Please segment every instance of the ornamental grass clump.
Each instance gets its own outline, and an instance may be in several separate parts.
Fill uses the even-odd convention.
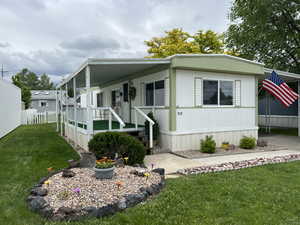
[[[256,139],[254,137],[250,137],[244,136],[240,141],[240,148],[247,149],[254,149],[256,146]]]
[[[201,149],[200,149],[202,153],[214,153],[216,150],[216,142],[214,141],[212,136],[206,136],[205,140],[201,140]]]
[[[104,157],[104,158],[97,160],[96,159],[96,163],[95,168],[100,169],[105,169],[114,167],[115,163],[115,161],[107,158],[108,157]]]

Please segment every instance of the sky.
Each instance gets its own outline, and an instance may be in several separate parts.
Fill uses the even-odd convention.
[[[25,67],[38,74],[47,73],[56,84],[62,77],[74,71],[89,57],[104,58],[118,58],[143,57],[147,55],[147,50],[144,41],[156,36],[162,36],[166,30],[170,30],[174,28],[181,28],[185,31],[193,33],[200,29],[204,30],[211,29],[217,32],[224,32],[229,24],[228,15],[232,0],[1,0],[0,9],[0,65],[4,64],[4,69],[10,71],[6,74],[6,79]]]

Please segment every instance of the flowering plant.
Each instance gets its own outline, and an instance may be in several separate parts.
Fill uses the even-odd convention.
[[[108,157],[103,157],[102,159],[96,160],[96,163],[95,168],[100,169],[104,169],[111,168],[115,165],[115,161],[107,158]]]

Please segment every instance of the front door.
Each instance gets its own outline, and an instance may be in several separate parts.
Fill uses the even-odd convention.
[[[121,98],[120,91],[118,88],[117,90],[113,90],[111,93],[111,106],[114,111],[121,117],[122,117],[121,112]]]

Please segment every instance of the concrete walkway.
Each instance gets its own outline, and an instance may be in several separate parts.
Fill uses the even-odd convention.
[[[283,150],[279,151],[272,151],[266,152],[238,154],[234,155],[230,155],[211,157],[196,159],[188,159],[177,156],[170,153],[166,153],[151,155],[146,156],[145,160],[145,164],[148,168],[152,168],[152,163],[155,168],[159,167],[165,168],[166,174],[171,174],[175,173],[180,169],[192,168],[194,167],[211,165],[238,161],[249,160],[262,157],[267,158],[271,158],[277,156],[283,156],[293,154],[299,154],[300,151],[292,150]]]
[[[271,158],[277,156],[282,156],[292,154],[300,154],[300,137],[296,137],[279,135],[274,135],[272,136],[262,137],[270,143],[274,145],[287,146],[289,150],[272,151],[264,152],[260,152],[240,154],[219,156],[211,156],[206,158],[194,159],[188,159],[177,156],[169,153],[165,153],[146,156],[145,160],[145,164],[148,168],[152,168],[152,163],[155,168],[159,167],[165,168],[167,174],[172,174],[176,173],[180,169],[191,168],[200,166],[218,164],[222,163],[240,161],[253,159],[263,157],[267,158]]]

